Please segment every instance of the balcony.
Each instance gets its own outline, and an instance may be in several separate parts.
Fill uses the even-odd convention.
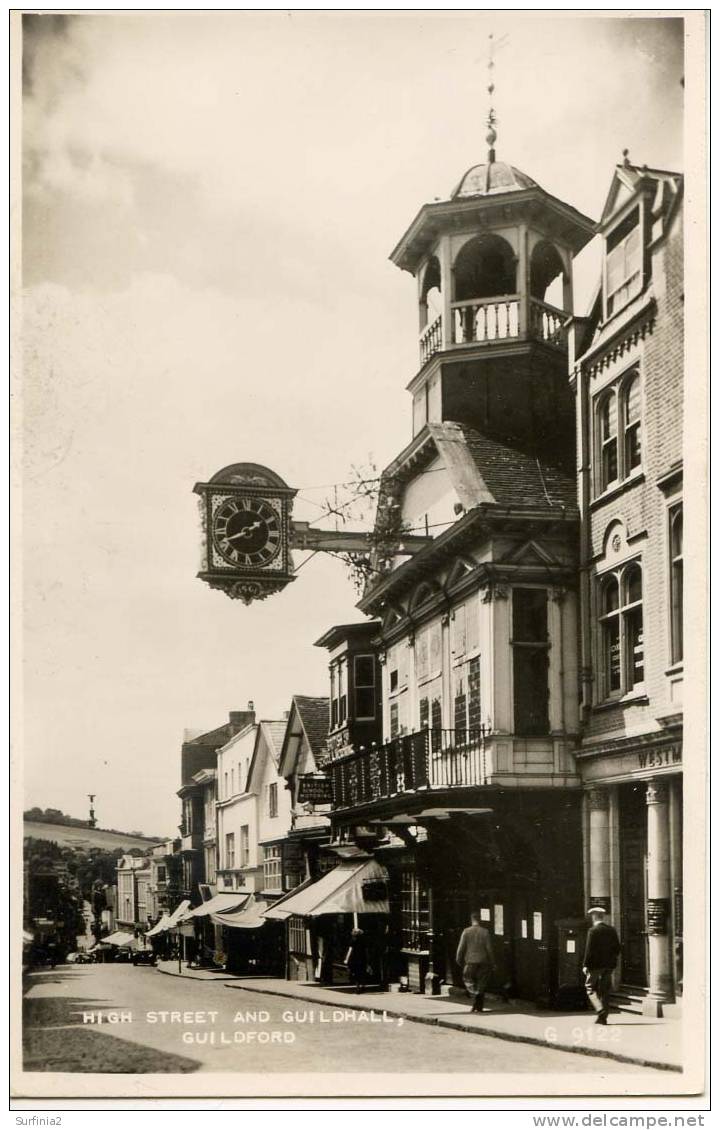
[[[419,341],[420,349],[420,361],[422,367],[434,354],[442,348],[442,315],[439,315],[437,318],[423,329],[420,335]]]
[[[420,364],[425,365],[437,352],[466,345],[495,344],[529,339],[540,341],[558,349],[566,350],[567,334],[565,326],[569,314],[536,298],[530,298],[528,303],[527,332],[523,331],[521,312],[523,304],[522,295],[516,294],[451,303],[450,342],[443,339],[443,318],[439,316],[421,331],[419,340]]]
[[[331,765],[335,809],[346,808],[420,790],[442,789],[485,785],[488,779],[485,744],[485,729],[469,730],[426,729],[396,738],[379,746],[357,752]]]

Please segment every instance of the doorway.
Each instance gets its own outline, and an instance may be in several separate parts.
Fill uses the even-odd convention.
[[[647,987],[647,941],[645,925],[646,920],[647,862],[647,810],[644,784],[622,786],[618,791],[619,810],[620,874],[621,913],[620,920],[622,948],[621,957],[621,971],[623,984],[635,987]]]

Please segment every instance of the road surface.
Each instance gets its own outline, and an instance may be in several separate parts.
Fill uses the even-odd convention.
[[[27,1071],[142,1073],[242,1072],[281,1073],[312,1072],[548,1073],[637,1074],[640,1069],[630,1064],[462,1032],[367,1013],[354,998],[345,1010],[230,988],[226,983],[168,976],[150,967],[104,964],[62,967],[30,974],[24,1009],[24,1066]]]

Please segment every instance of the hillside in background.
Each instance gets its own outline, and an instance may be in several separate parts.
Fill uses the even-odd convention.
[[[123,841],[132,840],[131,846],[147,847],[152,844],[164,841],[169,836],[148,836],[138,831],[134,830],[127,832],[116,829],[100,829],[91,827],[88,820],[79,819],[65,814],[60,810],[50,808],[42,809],[37,806],[25,811],[23,815],[25,829],[30,825],[34,828],[38,825],[51,825],[55,831],[59,828],[74,829],[86,834],[104,833],[108,835],[121,837]],[[32,835],[40,839],[53,839],[57,842],[72,842],[65,839],[60,839],[55,835],[49,836],[25,830],[24,836]],[[109,845],[107,841],[98,841],[99,846],[123,846],[123,844]],[[97,842],[91,840],[87,842]]]
[[[51,841],[61,845],[86,850],[93,847],[105,849],[111,851],[117,849],[128,851],[132,849],[146,850],[154,844],[162,841],[160,837],[156,839],[109,830],[94,828],[84,825],[55,824],[43,821],[31,820],[25,818],[23,822],[23,837]]]

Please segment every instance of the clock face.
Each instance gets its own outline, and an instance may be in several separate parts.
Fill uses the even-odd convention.
[[[236,496],[227,499],[218,506],[212,521],[213,542],[216,550],[228,564],[241,568],[253,569],[267,566],[279,553],[282,546],[280,513],[267,501],[260,498]]]

